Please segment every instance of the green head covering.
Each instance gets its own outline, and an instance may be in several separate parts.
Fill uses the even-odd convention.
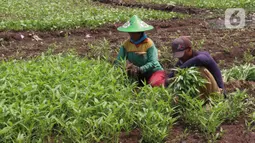
[[[132,16],[128,22],[127,22],[122,26],[117,28],[118,31],[125,32],[142,32],[146,31],[151,30],[155,27],[152,26],[147,24],[141,20],[138,16],[134,15],[135,16]]]

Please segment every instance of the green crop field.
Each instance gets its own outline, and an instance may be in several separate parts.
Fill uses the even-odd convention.
[[[128,131],[136,127],[141,127],[145,135],[143,140],[162,140],[167,134],[168,128],[176,119],[171,117],[173,110],[169,103],[171,96],[163,88],[153,89],[149,87],[145,87],[139,92],[134,91],[136,85],[128,82],[125,75],[121,69],[112,67],[110,64],[99,60],[89,60],[80,58],[72,54],[62,55],[51,56],[43,55],[35,59],[24,61],[16,61],[2,62],[0,67],[1,71],[1,85],[0,89],[1,91],[0,142],[44,142],[49,136],[59,137],[66,142],[91,142],[103,140],[118,141],[118,136],[122,130]],[[161,124],[152,124],[157,121]],[[155,138],[149,138],[152,134]]]
[[[247,65],[238,66],[234,66],[233,68],[226,70],[223,71],[223,73],[224,81],[237,80],[237,79],[242,80],[254,81],[255,79],[255,67],[254,65],[246,64]]]
[[[1,95],[0,110],[1,114],[0,119],[0,142],[43,142],[49,140],[48,138],[53,137],[57,140],[60,139],[65,142],[86,142],[113,141],[118,142],[120,133],[123,130],[127,132],[136,128],[141,128],[143,141],[150,142],[160,142],[167,136],[178,117],[174,117],[173,114],[180,113],[182,119],[189,124],[196,126],[207,135],[209,139],[215,138],[216,129],[224,120],[231,120],[238,116],[245,106],[242,101],[247,95],[241,92],[231,93],[233,94],[229,100],[217,99],[212,99],[214,105],[210,111],[205,110],[203,106],[204,102],[197,99],[190,98],[198,93],[196,89],[202,86],[203,81],[199,76],[195,69],[180,70],[177,80],[167,90],[163,88],[153,88],[149,86],[140,87],[128,80],[126,75],[121,69],[101,60],[91,60],[80,58],[73,54],[61,54],[52,56],[49,52],[34,59],[28,60],[14,60],[1,63],[0,86]],[[181,95],[180,104],[182,108],[177,107],[171,100],[177,92]],[[187,77],[184,82],[180,78]],[[187,90],[186,86],[194,90]],[[193,79],[194,75],[198,78]],[[190,85],[185,84],[189,81]],[[229,116],[221,116],[225,114]],[[200,120],[196,120],[198,116]]]
[[[222,140],[225,134],[230,135],[221,126],[226,125],[240,125],[245,129],[241,131],[245,133],[241,138],[247,134],[255,131],[254,83],[255,78],[254,49],[254,28],[246,27],[240,30],[214,29],[208,24],[214,20],[219,21],[222,17],[207,20],[203,12],[188,14],[172,12],[161,10],[153,10],[153,6],[160,4],[176,5],[188,8],[179,11],[190,9],[186,6],[209,9],[213,12],[233,7],[239,7],[252,10],[255,6],[255,1],[251,0],[158,0],[138,0],[133,2],[149,4],[150,8],[142,8],[101,3],[97,1],[87,0],[0,0],[0,7],[0,134],[0,143],[50,143],[55,142],[70,143],[118,143],[123,141],[123,134],[127,135],[135,130],[139,130],[138,142],[147,143],[154,143],[171,142],[172,133],[176,133],[177,142],[189,142],[188,134],[193,135],[199,133],[201,142],[231,142],[232,140]],[[166,64],[170,67],[175,64],[169,44],[170,40],[177,35],[196,35],[195,40],[197,50],[201,50],[206,43],[219,64],[223,63],[229,66],[221,69],[226,88],[230,92],[213,94],[205,100],[200,98],[200,90],[204,88],[206,82],[195,67],[183,69],[173,68],[176,72],[175,76],[168,87],[153,87],[149,85],[141,86],[127,75],[125,68],[126,63],[112,64],[115,59],[112,55],[116,54],[124,36],[108,27],[124,24],[132,15],[137,15],[146,22],[157,23],[154,33],[148,34],[153,40],[160,51],[159,62]],[[15,54],[24,54],[24,57],[15,57]],[[175,126],[183,129],[176,132]]]
[[[105,6],[97,3],[93,3],[89,0],[75,0],[71,1],[61,0],[49,0],[45,1],[37,0],[32,1],[26,0],[5,0],[0,2],[0,30],[27,30],[31,29],[36,30],[50,30],[68,28],[76,28],[81,27],[94,28],[106,24],[126,21],[130,17],[135,14],[141,17],[141,18],[150,20],[155,19],[169,19],[175,17],[183,17],[183,15],[172,12],[170,13],[152,10],[134,8],[116,7]]]
[[[179,4],[187,6],[199,7],[206,8],[217,8],[215,9],[223,8],[221,9],[230,8],[246,8],[252,10],[254,10],[255,5],[255,1],[253,0],[137,0],[140,2],[154,3],[165,4],[172,4],[174,5]]]

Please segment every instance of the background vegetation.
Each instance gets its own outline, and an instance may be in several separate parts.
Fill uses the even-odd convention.
[[[125,22],[132,16],[136,14],[143,20],[162,19],[169,19],[175,17],[183,17],[183,15],[172,12],[165,12],[140,8],[114,7],[91,2],[90,0],[74,0],[70,1],[62,0],[43,0],[45,1],[37,0],[30,1],[28,0],[2,0],[0,3],[0,30],[48,30],[72,28],[84,27],[93,28],[106,24],[120,22]]]
[[[131,82],[121,68],[113,66],[103,60],[89,60],[85,58],[80,58],[74,54],[63,54],[53,55],[49,52],[36,58],[28,60],[19,60],[3,61],[0,65],[0,89],[1,93],[0,100],[0,142],[38,142],[49,141],[52,137],[56,140],[61,140],[67,142],[88,142],[111,141],[118,142],[121,131],[129,132],[134,129],[138,128],[142,130],[142,141],[147,142],[162,142],[169,133],[173,125],[179,117],[188,124],[195,126],[206,134],[209,140],[213,140],[217,139],[216,133],[218,128],[223,121],[235,119],[243,110],[245,106],[243,102],[246,97],[244,92],[235,92],[229,101],[222,98],[211,99],[210,110],[204,107],[204,100],[198,100],[199,96],[198,90],[204,83],[195,68],[187,69],[177,69],[178,74],[173,82],[168,89],[160,88],[153,88],[148,85],[143,87],[138,87],[136,83]],[[175,104],[172,99],[179,96],[179,104]]]

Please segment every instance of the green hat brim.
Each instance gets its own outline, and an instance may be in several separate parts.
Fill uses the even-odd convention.
[[[122,26],[117,28],[118,31],[125,32],[142,32],[146,31],[151,30],[155,27],[152,26],[147,24],[138,17],[138,16],[135,15],[131,17],[129,21],[128,21],[123,25]]]
[[[118,31],[125,32],[142,32],[151,30],[155,27],[152,26],[150,26],[146,28],[135,28],[131,27],[125,28],[121,27],[117,28]]]

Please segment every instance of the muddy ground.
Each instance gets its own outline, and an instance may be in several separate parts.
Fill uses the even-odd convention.
[[[160,51],[160,60],[166,69],[173,67],[175,61],[171,55],[171,50],[169,47],[170,41],[181,35],[191,36],[193,41],[194,48],[197,50],[204,50],[209,51],[221,68],[228,68],[235,64],[242,64],[248,62],[254,64],[255,48],[255,21],[250,21],[254,18],[252,14],[247,16],[247,26],[243,29],[230,30],[225,28],[223,18],[218,11],[193,8],[189,8],[181,6],[167,8],[162,5],[142,5],[142,7],[167,11],[174,11],[191,14],[191,17],[183,19],[172,19],[161,21],[145,21],[149,24],[153,25],[155,29],[146,33],[154,42],[156,46]],[[70,49],[74,49],[81,56],[88,56],[88,54],[91,50],[90,43],[99,46],[98,50],[100,50],[100,44],[97,43],[105,38],[110,43],[111,55],[114,58],[117,54],[118,48],[124,40],[128,38],[128,34],[119,32],[115,29],[124,23],[116,23],[111,25],[106,25],[97,29],[92,29],[84,28],[68,30],[50,31],[43,32],[41,31],[0,31],[0,59],[19,59],[35,57],[46,51],[50,48],[54,48],[54,53],[64,52]],[[221,126],[225,132],[219,142],[222,143],[255,143],[255,133],[248,131],[245,125],[246,116],[239,118],[236,122],[230,123],[225,123]],[[190,143],[206,142],[203,136],[197,131],[191,131],[185,132],[185,127],[180,124],[176,124],[173,128],[166,142],[171,143],[173,142]],[[234,90],[236,88],[244,89],[249,88],[248,92],[251,96],[255,95],[254,82],[242,81],[234,81],[226,84],[226,88],[229,92]],[[128,134],[123,133],[121,136],[121,142],[126,143],[137,143],[141,137],[139,129],[137,129]],[[141,4],[133,5],[135,4],[121,4],[125,6],[141,7]],[[115,3],[114,6],[121,5]]]

